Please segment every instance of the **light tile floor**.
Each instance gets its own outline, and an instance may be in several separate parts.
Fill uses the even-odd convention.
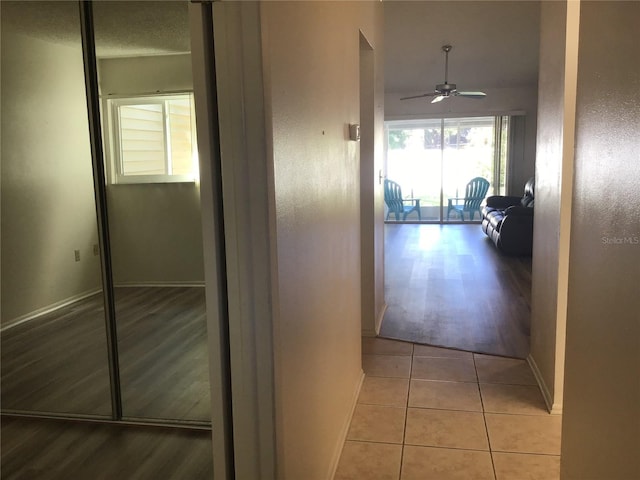
[[[522,360],[490,356],[378,338],[363,338],[363,364],[365,378],[334,480],[559,480],[561,416],[548,414],[541,394],[527,363]]]

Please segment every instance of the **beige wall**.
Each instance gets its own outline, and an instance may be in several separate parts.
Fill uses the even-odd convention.
[[[202,238],[199,187],[194,183],[167,183],[169,184],[113,185],[108,186],[107,194],[110,224],[110,234],[114,283],[118,285],[133,285],[142,284],[159,285],[168,284],[182,285],[201,284],[204,280],[203,267]]]
[[[82,60],[79,31],[76,44],[58,44],[11,32],[12,19],[2,11],[2,200],[2,239],[2,324],[60,304],[101,287],[99,256],[93,255],[93,245],[98,243]],[[80,250],[80,262],[75,261],[74,250]]]
[[[640,208],[640,143],[638,139],[640,128],[640,45],[638,41],[638,22],[640,18],[640,2],[581,2],[576,123],[576,153],[569,279],[561,479],[566,480],[623,480],[640,478]]]
[[[360,177],[359,144],[348,140],[348,123],[359,123],[359,33],[360,29],[375,49],[379,46],[381,4],[372,2],[265,2],[261,4],[267,106],[271,116],[268,137],[272,137],[277,286],[274,350],[276,354],[276,439],[278,450],[278,478],[314,480],[330,478],[338,458],[362,376],[360,342],[361,331],[360,226]]]
[[[108,58],[100,59],[98,63],[100,82],[99,86],[101,95],[122,95],[174,91],[190,91],[193,87],[193,83],[191,71],[191,56],[186,53],[181,54]]]
[[[568,230],[570,226],[573,153],[573,127],[575,120],[575,73],[577,30],[571,26],[578,24],[576,18],[567,19],[567,5],[563,2],[543,2],[541,9],[541,22],[538,123],[536,173],[536,200],[534,224],[534,246],[533,255],[531,342],[529,361],[538,377],[548,408],[555,413],[560,413],[562,408],[562,387],[564,364],[564,329],[566,321],[566,302],[568,249]]]
[[[200,212],[199,187],[197,183],[182,183],[178,184],[129,184],[117,185],[109,184],[107,189],[114,281],[115,285],[132,284],[198,284],[203,282],[202,230]],[[106,100],[109,95],[140,95],[145,93],[187,91],[192,90],[191,59],[189,54],[175,54],[144,57],[100,59],[98,64],[100,88],[103,101],[103,122],[107,122],[105,113],[107,109]],[[105,136],[105,151],[108,159],[112,148],[109,139]]]

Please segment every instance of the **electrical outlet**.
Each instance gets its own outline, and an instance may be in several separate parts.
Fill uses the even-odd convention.
[[[77,262],[81,261],[80,260],[80,250],[74,250],[75,260]]]
[[[94,256],[98,256],[100,253],[99,246],[98,244],[94,244],[93,247],[93,252]]]

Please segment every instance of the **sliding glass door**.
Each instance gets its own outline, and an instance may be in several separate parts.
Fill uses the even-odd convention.
[[[411,120],[407,121],[391,121],[386,123],[387,141],[387,178],[399,184],[406,204],[419,202],[421,216],[413,212],[406,216],[406,221],[440,222],[459,222],[480,221],[478,209],[469,198],[470,181],[476,179],[473,184],[488,185],[480,189],[482,198],[504,192],[507,167],[509,117],[479,117]],[[397,221],[391,215],[387,221]]]

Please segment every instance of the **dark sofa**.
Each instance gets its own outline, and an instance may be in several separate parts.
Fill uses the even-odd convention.
[[[499,250],[507,254],[516,255],[532,255],[533,233],[534,196],[534,177],[526,182],[523,196],[491,196],[486,199],[486,204],[482,212],[482,230],[494,243]]]

